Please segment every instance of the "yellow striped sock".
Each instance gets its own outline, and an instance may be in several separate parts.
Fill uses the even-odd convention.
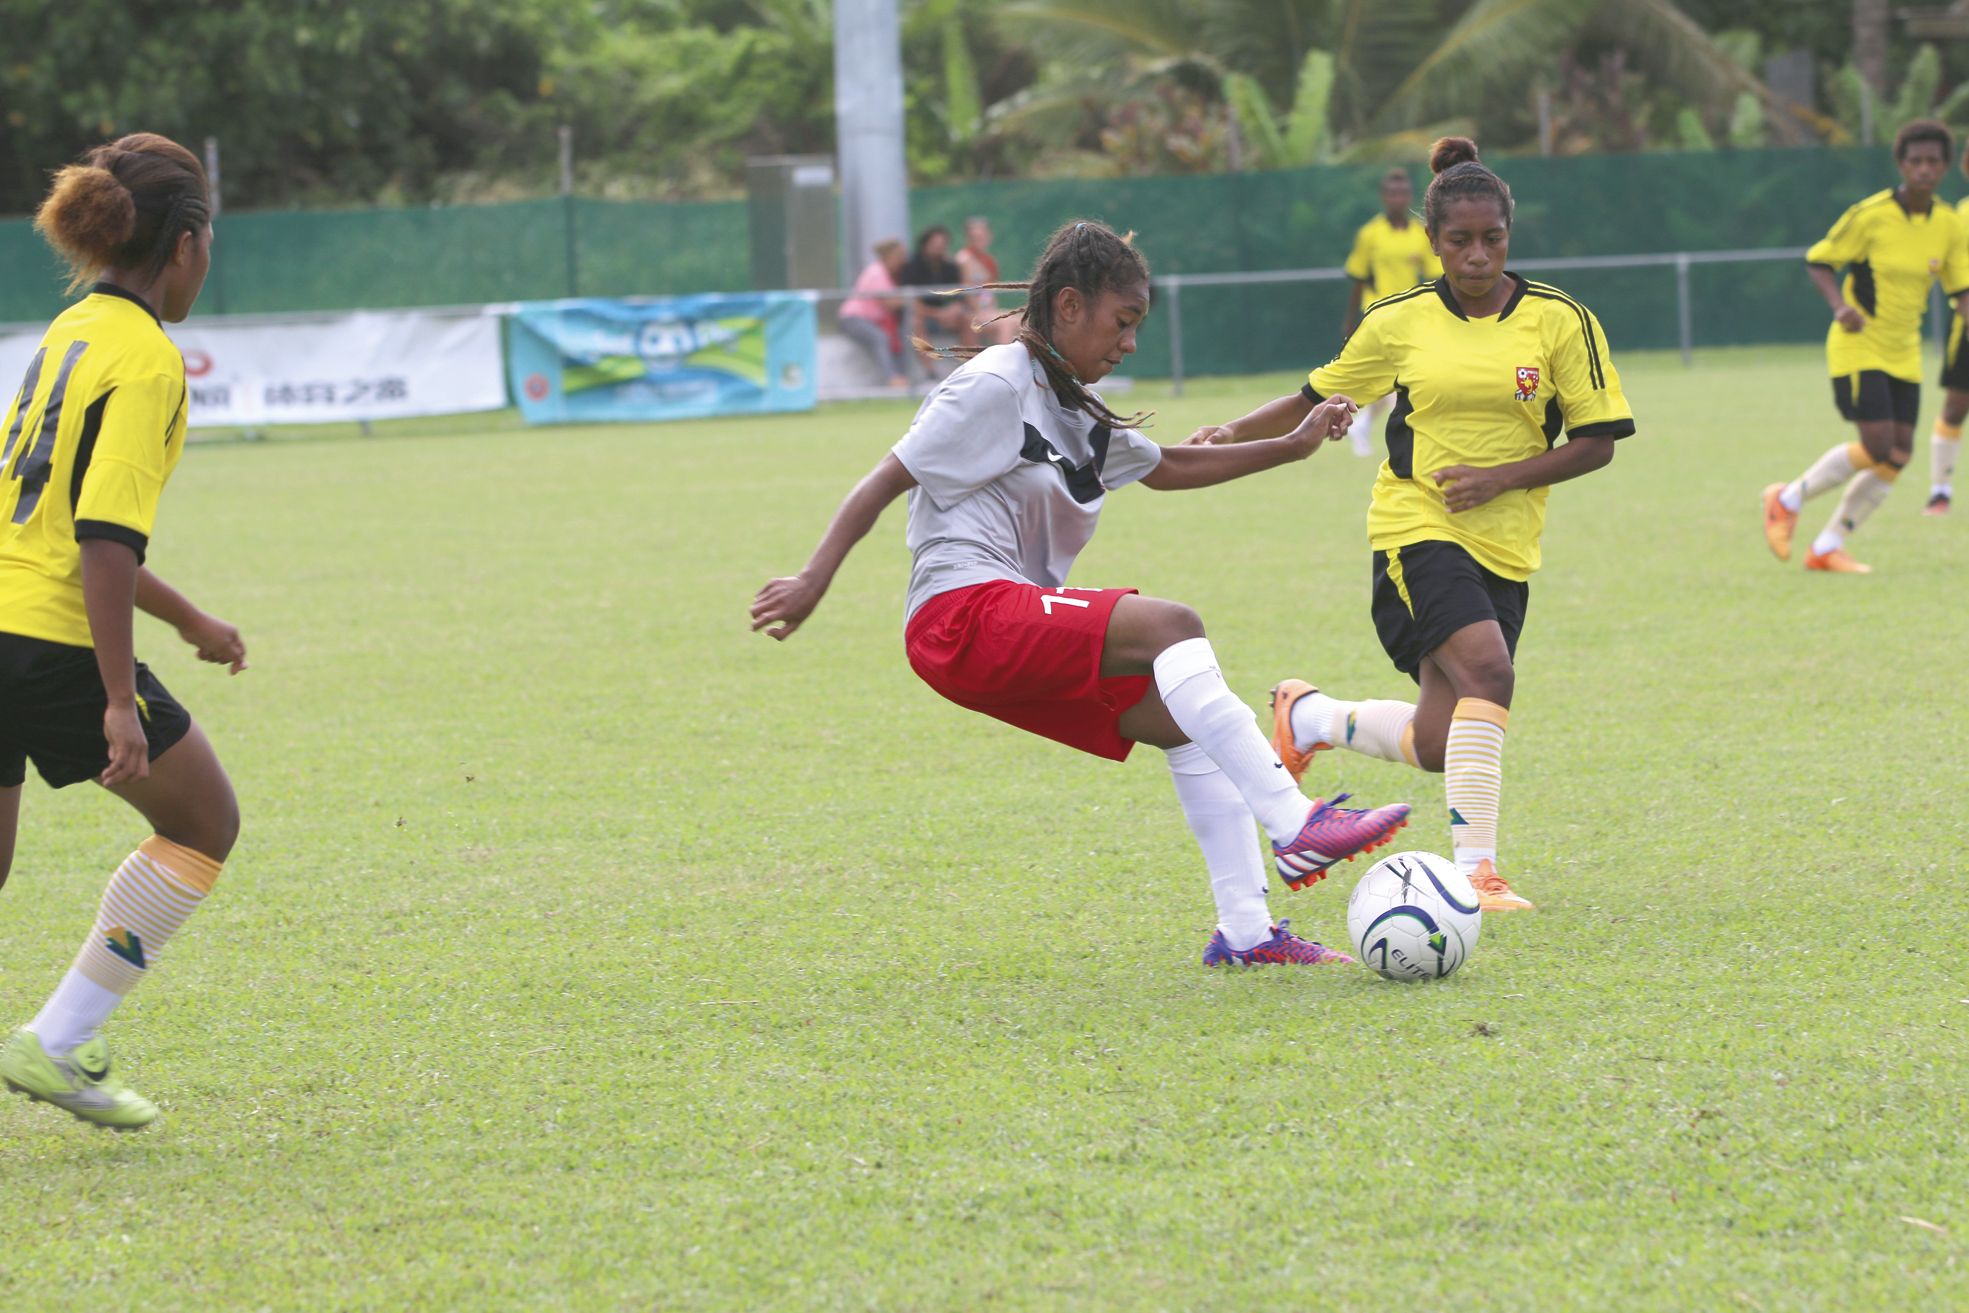
[[[74,970],[118,996],[127,995],[145,976],[175,932],[207,896],[221,873],[221,864],[200,853],[157,836],[150,837],[116,870],[104,895],[94,930],[74,961]]]
[[[1501,757],[1508,720],[1508,709],[1483,699],[1463,698],[1455,706],[1445,746],[1445,793],[1449,809],[1454,857],[1459,868],[1468,873],[1483,859],[1495,859],[1501,790]]]

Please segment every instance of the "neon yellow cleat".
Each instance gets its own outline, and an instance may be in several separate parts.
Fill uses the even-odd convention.
[[[109,1077],[110,1061],[107,1043],[99,1036],[84,1042],[68,1055],[49,1057],[32,1031],[24,1027],[16,1030],[0,1049],[0,1077],[7,1087],[32,1099],[48,1102],[87,1122],[115,1130],[133,1130],[147,1125],[158,1117],[158,1109],[147,1100]]]

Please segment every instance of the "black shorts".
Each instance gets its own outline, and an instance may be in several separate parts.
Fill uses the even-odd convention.
[[[93,649],[0,633],[0,789],[21,785],[29,759],[49,786],[60,788],[97,777],[109,764],[103,724],[107,701]],[[141,661],[136,666],[135,690],[151,761],[180,741],[191,728],[191,717]]]
[[[1529,589],[1526,582],[1509,580],[1480,565],[1464,548],[1446,541],[1428,541],[1372,553],[1372,614],[1382,645],[1396,667],[1418,681],[1422,660],[1464,626],[1489,620],[1497,621],[1512,656],[1525,620]]]
[[[1917,422],[1920,397],[1920,383],[1896,378],[1880,370],[1864,370],[1854,374],[1835,376],[1832,380],[1835,402],[1842,417],[1849,421],[1891,421],[1911,427]]]
[[[1950,390],[1969,391],[1969,351],[1964,351],[1964,323],[1959,314],[1951,312],[1949,331],[1944,340],[1943,366],[1940,378],[1940,385]]]

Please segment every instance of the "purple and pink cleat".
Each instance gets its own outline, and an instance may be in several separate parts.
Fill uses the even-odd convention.
[[[1346,809],[1335,805],[1351,796],[1341,792],[1331,802],[1317,800],[1298,834],[1286,844],[1272,844],[1278,874],[1295,891],[1323,878],[1330,866],[1391,842],[1395,832],[1406,825],[1410,809],[1407,804],[1395,804],[1369,809]]]
[[[1289,919],[1282,919],[1273,929],[1272,937],[1246,950],[1230,950],[1221,931],[1214,933],[1202,957],[1204,966],[1285,964],[1320,965],[1351,964],[1356,960],[1346,954],[1289,933]]]

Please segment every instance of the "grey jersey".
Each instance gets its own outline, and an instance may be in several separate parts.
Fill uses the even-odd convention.
[[[1114,430],[1058,403],[1026,347],[1014,343],[988,348],[951,375],[926,400],[893,452],[919,484],[908,495],[907,543],[914,557],[904,620],[933,596],[953,589],[995,580],[1015,580],[1047,587],[1063,586],[1073,562],[1094,533],[1106,491],[1143,478],[1159,465],[1162,448],[1134,430]]]

